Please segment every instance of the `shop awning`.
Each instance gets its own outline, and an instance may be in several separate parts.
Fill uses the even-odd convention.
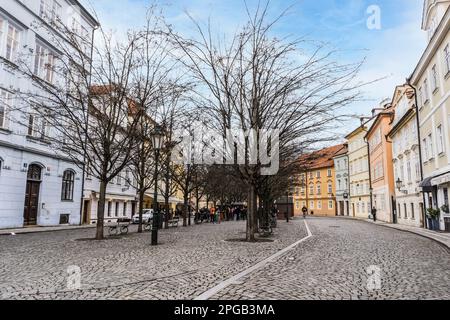
[[[419,184],[419,186],[422,190],[422,192],[432,192],[433,190],[433,186],[431,182],[433,178],[434,177],[430,177],[425,179]]]
[[[446,173],[446,174],[441,175],[432,179],[431,181],[431,185],[434,186],[438,186],[442,184],[445,184],[450,183],[450,173]]]

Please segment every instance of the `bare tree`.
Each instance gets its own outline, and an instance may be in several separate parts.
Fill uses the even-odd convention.
[[[256,231],[256,214],[257,192],[261,177],[261,171],[265,165],[259,157],[256,163],[250,161],[251,148],[265,152],[264,148],[272,149],[272,155],[278,152],[283,155],[299,156],[305,147],[331,139],[329,135],[317,133],[318,128],[323,132],[335,125],[339,117],[336,111],[355,101],[359,94],[356,90],[360,84],[354,84],[355,77],[360,67],[360,63],[344,65],[333,62],[333,51],[328,51],[324,45],[302,40],[279,39],[273,35],[273,27],[284,17],[285,11],[276,18],[269,21],[268,14],[269,1],[263,6],[259,6],[252,14],[247,7],[248,23],[228,41],[214,35],[210,23],[206,29],[191,17],[197,31],[197,37],[186,38],[169,29],[168,33],[180,53],[179,58],[190,71],[198,86],[193,99],[198,107],[208,120],[206,124],[209,130],[215,130],[219,136],[226,136],[226,130],[234,128],[247,132],[253,131],[255,135],[246,135],[241,146],[245,155],[245,163],[236,167],[241,178],[247,184],[248,192],[249,218],[247,228],[247,241],[254,241]],[[279,131],[279,146],[260,143],[264,130],[275,130]]]
[[[39,121],[39,130],[44,133],[40,137],[52,145],[56,153],[69,157],[79,166],[99,181],[100,185],[98,205],[96,239],[103,239],[105,200],[108,183],[121,173],[129,163],[135,143],[136,120],[130,102],[130,75],[136,63],[136,35],[129,34],[124,41],[117,41],[113,34],[108,34],[101,29],[97,30],[98,38],[95,46],[82,34],[59,23],[58,28],[52,29],[50,36],[55,47],[59,49],[59,55],[37,51],[30,51],[18,65],[23,76],[32,80],[34,85],[29,91],[16,93],[26,102],[32,101],[31,113],[26,109],[21,110],[27,115],[29,123]],[[30,69],[29,59],[42,60],[44,72],[39,72],[39,68]],[[50,128],[47,133],[42,127]]]

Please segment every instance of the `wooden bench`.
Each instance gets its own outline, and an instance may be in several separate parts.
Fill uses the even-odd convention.
[[[178,226],[180,219],[179,217],[174,217],[173,219],[169,220],[168,221],[168,226],[171,227],[178,227]]]

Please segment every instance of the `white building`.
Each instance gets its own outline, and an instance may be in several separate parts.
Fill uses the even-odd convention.
[[[450,232],[450,213],[448,209],[449,203],[450,175],[450,31],[450,0],[425,0],[424,7],[422,29],[428,33],[428,44],[411,77],[410,81],[417,91],[419,127],[422,155],[424,178],[420,185],[426,196],[425,208],[440,209],[439,228]]]
[[[396,88],[392,103],[395,109],[395,115],[389,137],[392,141],[394,174],[394,179],[396,183],[395,194],[397,217],[397,222],[400,224],[422,227],[424,226],[425,219],[422,193],[420,191],[419,184],[421,180],[420,157],[420,153],[416,115],[414,99],[408,98],[413,96],[413,89],[408,85],[404,85]]]
[[[336,195],[337,211],[338,216],[350,216],[350,184],[349,167],[348,148],[345,144],[343,148],[334,158],[335,170]]]
[[[79,25],[89,38],[98,22],[75,0],[0,0],[0,228],[11,228],[35,225],[47,226],[63,224],[80,224],[82,188],[82,171],[68,159],[56,155],[46,139],[52,133],[43,120],[31,113],[31,102],[25,102],[16,96],[15,92],[26,92],[37,90],[32,79],[19,76],[18,67],[19,60],[25,60],[31,70],[39,77],[50,83],[56,81],[53,66],[55,55],[61,54],[53,44],[46,29],[58,22],[64,23],[68,26]],[[25,59],[31,52],[32,58]]]
[[[115,178],[107,187],[106,193],[105,214],[104,216],[105,222],[113,222],[120,218],[130,218],[138,213],[137,190],[131,186],[135,183],[132,182],[133,176],[128,168],[120,175]],[[82,224],[95,224],[97,221],[98,199],[100,184],[98,180],[87,174],[86,176],[83,203],[83,211]]]

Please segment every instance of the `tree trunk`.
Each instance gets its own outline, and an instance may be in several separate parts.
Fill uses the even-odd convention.
[[[139,191],[139,218],[138,233],[142,233],[143,231],[143,225],[142,227],[143,221],[143,215],[144,199],[145,193],[141,188],[141,191]]]
[[[169,227],[169,223],[168,225],[170,211],[169,208],[169,197],[167,196],[169,193],[168,188],[166,183],[166,196],[164,197],[165,199],[165,208],[166,212],[164,222],[164,229],[168,229]]]
[[[247,227],[247,233],[246,240],[249,242],[253,242],[256,240],[255,237],[255,227],[256,205],[256,194],[255,187],[252,185],[249,186],[248,194]]]
[[[100,187],[98,204],[97,215],[96,237],[96,240],[103,240],[104,238],[104,215],[105,211],[106,195],[106,191],[107,181],[106,183],[104,178],[103,181],[100,181]]]
[[[185,227],[187,226],[187,222],[188,206],[188,195],[185,194],[184,196],[184,200],[183,217],[183,226]]]

